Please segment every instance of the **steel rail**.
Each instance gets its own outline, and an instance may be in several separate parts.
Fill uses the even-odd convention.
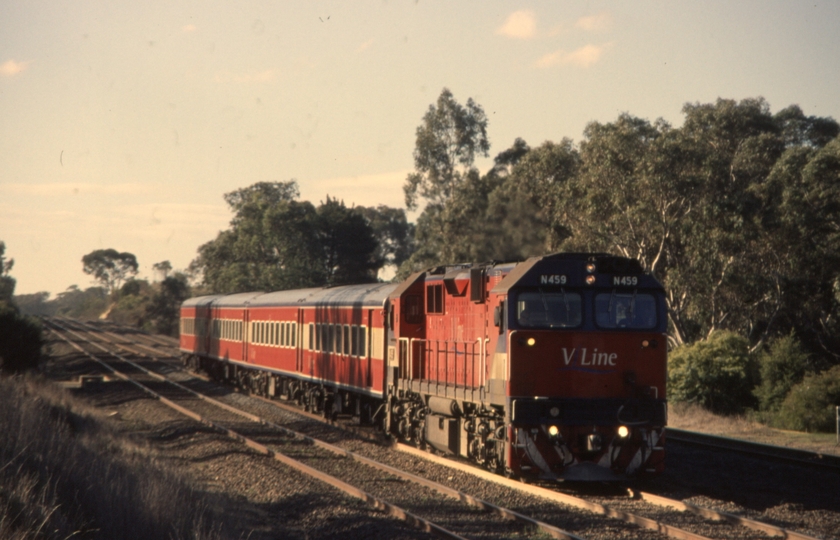
[[[475,474],[527,493],[548,498],[558,502],[629,522],[639,526],[664,533],[670,537],[690,540],[704,537],[633,514],[617,511],[608,507],[554,491],[505,479],[500,476],[420,451],[410,446],[396,444],[398,449],[468,473]],[[802,464],[823,467],[840,467],[840,457],[719,437],[667,427],[669,440],[700,444],[730,450],[734,450],[791,461]],[[770,536],[788,538],[795,540],[819,540],[814,537],[751,519],[706,508],[654,494],[629,489],[630,496],[652,504],[694,514],[711,520],[724,522],[762,532]],[[491,504],[477,499],[471,503],[472,496],[451,490],[459,498],[470,504],[494,511]],[[325,420],[319,416],[301,412],[297,408],[261,398],[271,404],[319,420]],[[355,458],[352,453],[323,442],[323,448]],[[320,442],[277,425],[278,428],[315,444]],[[804,459],[826,459],[829,463],[806,461]],[[97,331],[117,336],[116,334],[93,327]],[[410,474],[401,472],[385,471],[394,474]],[[829,464],[836,458],[838,465]],[[360,460],[372,461],[359,455]],[[442,493],[441,489],[426,485]],[[92,326],[81,322],[86,327]],[[757,450],[746,450],[751,447]],[[451,488],[440,486],[446,490]],[[112,343],[123,348],[120,344]]]
[[[681,443],[737,452],[773,460],[826,470],[826,469],[840,472],[840,456],[765,444],[720,436],[667,427],[666,432],[667,440]]]
[[[250,420],[267,426],[341,456],[349,458],[381,471],[434,490],[442,495],[461,501],[471,506],[477,507],[508,519],[512,519],[537,528],[552,537],[564,540],[583,540],[581,537],[552,525],[529,517],[507,508],[501,507],[444,485],[390,466],[345,449],[295,431],[202,394],[164,376],[149,370],[112,352],[105,350],[101,345],[88,341],[93,345],[131,365],[158,380],[169,383],[209,403]],[[126,348],[122,344],[110,343],[121,348]],[[70,329],[64,330],[81,337]]]
[[[132,346],[144,349],[159,354],[161,359],[165,358],[178,359],[178,355],[163,355],[160,350],[142,343],[133,342],[129,339],[122,335],[117,334],[108,330],[98,328],[83,321],[77,321],[65,317],[64,319],[78,325],[85,326],[94,330],[87,330],[89,333],[93,331],[112,336],[113,337],[124,341],[128,341]],[[174,346],[161,344],[160,347],[165,347],[174,348]],[[116,345],[122,345],[118,343],[110,342]]]
[[[770,536],[796,540],[820,540],[814,537],[758,521],[698,506],[688,503],[645,492],[638,492],[631,489],[629,491],[631,496],[659,506],[673,508],[677,510],[692,513],[696,515],[717,521],[723,521],[762,532]]]
[[[365,502],[376,509],[384,511],[389,515],[400,519],[417,528],[444,538],[459,540],[467,539],[430,521],[415,515],[397,506],[376,497],[339,479],[315,469],[281,453],[273,450],[235,431],[217,424],[159,394],[104,362],[55,330],[50,330],[80,352],[101,365],[115,376],[136,386],[162,403],[192,419],[209,426],[236,441],[244,444],[259,453],[272,458],[307,475],[317,479]],[[52,322],[55,326],[84,340],[84,338],[72,330],[65,329],[56,323]],[[114,357],[133,365],[134,363],[113,352],[105,351]],[[92,345],[103,348],[97,344],[89,340],[85,340]]]
[[[529,495],[541,497],[551,501],[586,510],[633,524],[643,528],[659,532],[677,540],[709,540],[709,537],[704,536],[648,518],[631,513],[617,510],[604,505],[538,486],[507,478],[475,467],[422,451],[410,446],[399,443],[395,446],[399,450],[434,462],[502,485],[506,487],[520,491]]]

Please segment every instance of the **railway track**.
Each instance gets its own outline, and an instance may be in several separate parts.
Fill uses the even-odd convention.
[[[413,448],[401,446],[402,453],[413,458],[412,471],[405,476],[390,465],[375,466],[370,458],[348,450],[348,446],[365,451],[368,455],[395,454],[373,444],[350,440],[340,447],[328,444],[306,434],[290,431],[272,420],[246,412],[235,413],[264,428],[269,427],[291,439],[307,442],[311,446],[336,455],[341,455],[383,474],[390,474],[447,498],[460,500],[482,511],[482,520],[487,521],[494,516],[502,516],[500,523],[484,522],[485,526],[503,535],[512,533],[509,520],[517,520],[528,528],[514,533],[521,537],[524,531],[538,530],[542,534],[557,538],[604,537],[678,538],[683,539],[718,538],[762,538],[767,536],[800,539],[815,538],[773,525],[700,507],[646,492],[631,492],[629,497],[611,497],[609,505],[538,486],[527,485],[477,470],[473,467],[430,455]],[[76,340],[87,340],[91,346],[124,362],[132,362],[138,371],[159,384],[174,384],[176,375],[185,382],[195,380],[180,371],[180,366],[172,366],[178,353],[164,343],[122,333],[116,328],[104,330],[75,322],[53,320],[46,323],[58,327],[60,333],[75,335]],[[492,483],[509,492],[513,491],[543,502],[525,504],[525,508],[535,508],[531,517],[519,510],[509,510],[454,488],[453,485],[476,484],[467,477],[477,478],[487,486]],[[558,515],[567,520],[582,520],[572,509],[583,511],[594,524],[576,528],[572,534],[559,526]],[[617,536],[592,535],[592,530],[615,527],[615,520],[634,525]],[[432,476],[444,477],[440,482],[422,479],[421,474],[431,469],[430,461],[438,468],[446,468],[450,473],[435,472]],[[265,455],[276,456],[279,452],[253,439],[245,443]],[[242,441],[244,436],[219,422],[216,429],[227,430],[229,436]],[[230,404],[199,398],[204,402],[232,413]],[[284,403],[273,402],[260,409],[287,410],[292,408]],[[433,522],[404,511],[410,522],[421,524]],[[190,393],[196,399],[194,389],[181,385],[181,392]],[[238,395],[234,400],[239,407],[247,398]],[[197,412],[202,421],[213,422]],[[303,415],[299,409],[287,414]],[[433,531],[432,525],[422,525],[426,530]],[[109,348],[120,348],[121,353],[114,353]],[[480,491],[497,492],[484,486]],[[379,499],[356,493],[357,497]],[[203,380],[198,386],[210,384]],[[72,331],[63,325],[76,327]],[[319,456],[315,461],[327,459]]]
[[[668,441],[726,451],[734,452],[782,463],[788,463],[813,468],[820,470],[840,471],[840,456],[818,453],[797,449],[763,444],[713,435],[671,428],[667,428]]]

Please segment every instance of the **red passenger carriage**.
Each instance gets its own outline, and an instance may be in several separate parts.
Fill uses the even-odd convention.
[[[615,480],[628,474],[662,471],[665,420],[666,322],[663,288],[633,260],[601,254],[554,254],[517,263],[440,267],[415,274],[400,284],[381,284],[203,297],[186,301],[182,307],[181,348],[188,363],[262,394],[296,400],[311,410],[334,414],[352,414],[362,422],[375,422],[398,438],[468,458],[497,471],[515,475],[574,480]]]

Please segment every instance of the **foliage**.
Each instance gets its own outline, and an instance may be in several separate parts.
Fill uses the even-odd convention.
[[[108,306],[108,295],[107,290],[103,287],[90,287],[84,290],[79,289],[76,285],[71,285],[66,291],[59,293],[55,299],[50,302],[53,306],[51,311],[56,315],[74,318],[87,319],[95,319],[105,312]]]
[[[793,386],[802,381],[803,377],[812,369],[809,355],[794,336],[790,334],[776,339],[765,352],[759,355],[758,362],[760,377],[760,383],[755,389],[754,393],[758,401],[759,408],[763,411],[777,411]]]
[[[375,207],[357,207],[353,210],[362,215],[372,230],[377,242],[377,248],[374,255],[374,259],[384,261],[384,265],[389,265],[397,268],[410,257],[415,248],[414,242],[415,226],[407,221],[405,210],[389,207],[382,204]]]
[[[41,358],[41,350],[43,343],[42,333],[40,325],[32,318],[20,315],[13,306],[0,306],[0,371],[7,372],[18,372],[37,369]]]
[[[15,295],[12,299],[12,303],[18,307],[21,312],[28,315],[45,316],[53,314],[49,303],[50,292],[39,292],[37,293],[22,295]]]
[[[732,332],[720,331],[714,333],[706,340],[683,346],[675,350],[670,354],[668,362],[668,399],[678,402],[696,403],[714,412],[725,414],[739,413],[753,404],[752,391],[755,377],[754,368],[748,349],[748,340]]]
[[[230,229],[220,232],[216,239],[201,246],[198,257],[190,266],[203,275],[203,286],[215,293],[229,293],[261,290],[265,291],[359,282],[373,281],[385,260],[377,256],[378,245],[374,231],[362,214],[346,207],[343,202],[329,198],[317,208],[309,202],[297,201],[298,191],[296,181],[270,183],[264,182],[226,194],[225,199],[235,213]]]
[[[172,276],[168,276],[161,282],[155,286],[155,291],[150,301],[145,307],[145,314],[149,324],[154,332],[177,337],[179,330],[180,304],[190,296],[190,289],[186,277],[181,273],[177,273]]]
[[[107,312],[99,316],[120,324],[151,330],[147,315],[147,307],[151,301],[153,293],[153,287],[146,280],[130,279],[121,287],[115,300],[108,308]]]
[[[486,156],[490,146],[487,136],[487,119],[483,109],[469,97],[465,107],[457,102],[450,90],[444,88],[435,105],[430,105],[421,125],[416,129],[416,143],[414,152],[415,172],[408,175],[404,187],[407,209],[416,209],[417,193],[432,204],[441,205],[451,198],[459,184],[463,182],[472,168],[475,156]]]
[[[169,260],[165,260],[160,262],[152,264],[152,268],[155,273],[161,275],[161,279],[166,279],[173,268]]]
[[[127,252],[120,253],[113,248],[95,250],[82,257],[83,271],[87,274],[92,275],[112,294],[117,290],[123,282],[137,274],[139,266],[135,256]]]
[[[835,406],[840,405],[840,365],[837,365],[819,374],[809,374],[798,384],[793,387],[781,406],[777,415],[777,421],[781,427],[794,430],[831,432],[835,431]]]
[[[14,263],[13,259],[6,260],[5,255],[5,243],[0,240],[0,307],[11,304],[12,299],[16,283],[15,279],[9,275],[9,273],[13,267]]]
[[[328,197],[316,210],[316,228],[317,238],[322,250],[320,260],[322,266],[321,271],[326,284],[331,286],[357,283],[376,282],[378,270],[383,266],[385,261],[376,257],[379,245],[372,229],[362,214],[346,207],[343,202]]]

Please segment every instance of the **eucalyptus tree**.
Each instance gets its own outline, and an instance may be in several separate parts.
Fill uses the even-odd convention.
[[[569,139],[563,139],[560,143],[546,142],[535,148],[530,148],[525,152],[515,153],[521,147],[519,138],[512,148],[501,153],[496,159],[496,166],[489,174],[494,174],[501,164],[510,163],[510,168],[502,177],[500,184],[489,195],[486,217],[480,224],[486,229],[487,258],[499,260],[522,259],[558,250],[561,244],[570,235],[562,217],[557,214],[561,194],[567,183],[577,175],[580,162],[580,156]]]
[[[417,223],[416,235],[418,248],[402,267],[398,276],[415,269],[435,264],[453,263],[472,258],[473,251],[468,228],[474,219],[483,213],[481,207],[486,201],[486,196],[493,188],[474,166],[475,157],[488,155],[490,144],[487,135],[487,119],[482,107],[469,98],[464,106],[458,103],[451,92],[445,87],[434,105],[430,105],[416,131],[416,141],[414,153],[415,171],[408,175],[404,184],[406,206],[409,210],[418,209],[418,198],[425,199],[426,205]]]
[[[384,264],[385,260],[377,255],[379,245],[373,229],[360,213],[346,207],[344,202],[328,197],[317,209],[317,234],[321,249],[321,267],[320,272],[324,277],[325,284],[332,286],[346,284],[373,282],[377,281],[377,273]]]
[[[127,252],[119,252],[112,248],[95,250],[83,256],[82,260],[84,272],[92,276],[98,281],[112,294],[119,289],[122,283],[138,273],[139,267],[137,260],[134,254]]]
[[[416,131],[416,143],[414,152],[415,172],[409,174],[404,185],[407,209],[416,209],[418,194],[429,203],[435,205],[444,205],[453,194],[458,185],[465,181],[473,167],[475,156],[487,156],[490,146],[487,134],[487,119],[482,107],[469,98],[464,106],[458,103],[450,90],[444,87],[435,105],[430,105]]]
[[[279,290],[374,280],[383,263],[375,254],[378,246],[373,231],[361,215],[346,207],[343,203],[330,198],[318,207],[307,201],[299,201],[296,181],[282,182],[263,182],[226,194],[225,199],[234,213],[230,228],[220,232],[215,239],[199,247],[198,256],[190,266],[203,276],[203,285],[209,292],[224,293]]]

